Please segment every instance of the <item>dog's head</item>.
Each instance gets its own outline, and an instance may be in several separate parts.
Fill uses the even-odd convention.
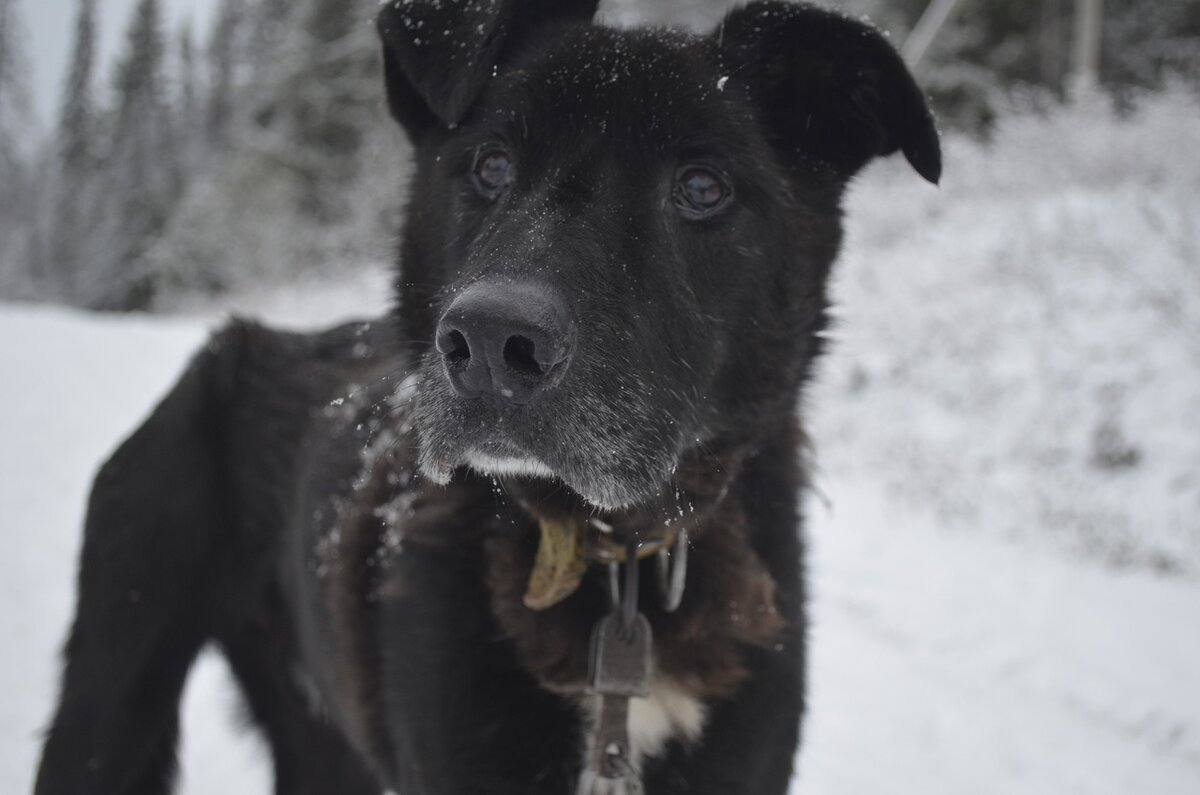
[[[679,466],[729,468],[724,452],[748,449],[787,422],[825,323],[827,273],[840,245],[840,202],[846,182],[873,157],[901,150],[919,174],[936,183],[940,170],[939,140],[922,95],[894,50],[877,31],[851,19],[807,5],[759,1],[733,11],[705,38],[660,30],[616,30],[592,24],[595,0],[388,0],[379,17],[389,106],[414,143],[417,162],[403,240],[399,311],[407,337],[434,343],[422,363],[415,419],[424,474],[444,482],[459,468],[552,481],[594,508],[612,510],[654,502],[670,492]]]

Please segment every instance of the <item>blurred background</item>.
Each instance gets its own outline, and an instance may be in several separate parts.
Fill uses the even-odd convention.
[[[847,0],[825,3],[873,20],[905,54],[930,96],[945,138],[945,179],[935,191],[894,158],[870,166],[847,197],[847,242],[834,282],[835,342],[803,404],[816,455],[815,498],[810,501],[814,605],[813,714],[800,770],[812,793],[1191,793],[1200,791],[1200,174],[1200,0]],[[21,652],[0,654],[0,677],[11,697],[0,708],[1,791],[25,792],[57,677],[53,656],[71,610],[71,580],[87,484],[99,461],[153,404],[212,326],[234,311],[297,327],[386,311],[409,146],[384,112],[370,0],[0,0],[0,533],[15,554],[0,558],[0,630]],[[266,792],[266,769],[254,744],[230,745],[226,716],[238,710],[209,657],[190,692],[184,769],[189,792]],[[601,9],[609,23],[714,26],[730,3],[723,0],[608,0]]]
[[[376,46],[369,20],[376,2],[368,0],[0,0],[0,298],[54,301],[98,310],[170,309],[187,297],[231,292],[244,286],[359,265],[388,257],[388,240],[395,227],[405,142],[381,114]],[[953,8],[917,67],[945,128],[985,140],[995,132],[1015,96],[1027,108],[1051,114],[1070,94],[1077,1],[965,0],[950,4],[917,0],[843,0],[829,4],[872,18],[901,47],[926,9],[941,5]],[[1140,99],[1175,82],[1194,86],[1200,67],[1200,3],[1195,0],[1108,0],[1102,4],[1097,77],[1117,121],[1135,118]],[[625,23],[648,21],[711,27],[730,4],[727,0],[612,0],[603,7],[609,19]]]

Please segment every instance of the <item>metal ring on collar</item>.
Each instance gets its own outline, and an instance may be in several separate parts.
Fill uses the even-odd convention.
[[[661,605],[664,611],[673,612],[680,606],[686,583],[689,540],[686,529],[681,527],[672,546],[659,549],[657,553],[657,571]]]

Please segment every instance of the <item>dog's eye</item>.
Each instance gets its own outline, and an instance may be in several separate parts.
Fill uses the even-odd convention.
[[[678,171],[674,196],[676,207],[688,218],[700,218],[708,216],[723,207],[729,199],[731,192],[714,172],[706,168],[695,166],[687,166]]]
[[[513,167],[507,153],[499,149],[483,149],[477,154],[473,170],[473,174],[475,186],[482,195],[490,199],[496,198],[500,193],[512,180]]]

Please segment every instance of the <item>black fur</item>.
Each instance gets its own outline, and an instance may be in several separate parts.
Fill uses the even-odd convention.
[[[215,337],[149,419],[104,466],[93,487],[59,709],[47,737],[36,793],[147,793],[167,791],[173,773],[178,701],[189,666],[206,642],[224,651],[272,748],[280,793],[571,793],[580,765],[585,721],[579,708],[589,628],[607,608],[603,572],[591,570],[575,595],[541,613],[521,605],[540,515],[600,515],[622,534],[651,538],[676,521],[695,538],[690,586],[678,613],[661,612],[648,585],[642,603],[654,628],[658,674],[708,707],[702,736],[689,743],[678,737],[645,763],[647,793],[783,793],[787,789],[803,711],[804,599],[797,493],[804,484],[795,400],[822,345],[828,272],[840,245],[840,205],[846,182],[872,157],[899,150],[931,182],[941,173],[937,136],[920,93],[886,40],[858,22],[807,6],[760,1],[735,11],[707,38],[664,31],[617,31],[590,24],[595,3],[554,0],[414,0],[388,3],[379,15],[389,107],[415,143],[416,171],[403,239],[397,316],[311,335],[286,334],[238,321]],[[460,397],[431,343],[446,306],[469,285],[535,284],[557,296],[573,336],[570,365],[528,404]],[[710,218],[687,218],[676,208],[677,174],[690,165],[720,175],[733,198]],[[470,175],[479,152],[500,147],[512,158],[513,180],[495,199],[480,195]],[[494,477],[466,466],[475,455],[539,460],[554,478]]]

